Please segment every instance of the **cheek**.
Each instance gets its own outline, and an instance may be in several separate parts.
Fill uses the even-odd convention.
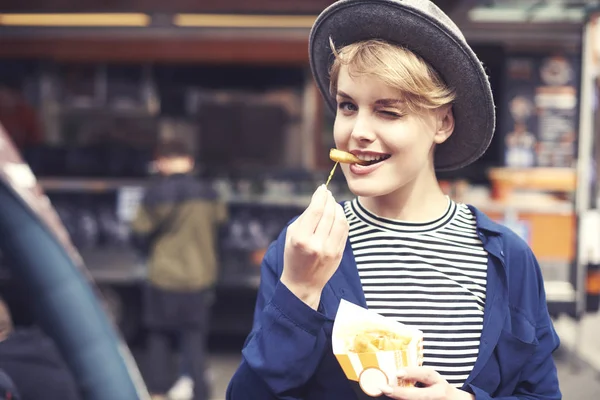
[[[419,157],[424,154],[428,154],[434,144],[433,139],[433,135],[428,131],[428,127],[415,124],[415,126],[411,126],[398,132],[398,134],[390,138],[390,146],[392,146],[396,149],[403,152],[412,157]]]
[[[341,144],[347,143],[350,137],[351,130],[348,129],[347,124],[343,123],[340,119],[336,118],[333,128],[333,137],[337,147]]]

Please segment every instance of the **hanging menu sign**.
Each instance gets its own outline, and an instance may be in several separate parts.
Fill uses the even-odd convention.
[[[558,55],[548,56],[515,55],[508,58],[507,72],[506,127],[504,132],[505,144],[505,166],[517,168],[542,167],[574,167],[576,151],[576,135],[578,112],[578,82],[579,60],[574,57]]]

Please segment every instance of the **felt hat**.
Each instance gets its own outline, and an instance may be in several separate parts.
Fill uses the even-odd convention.
[[[380,39],[402,46],[418,55],[434,68],[446,83],[456,92],[456,99],[453,104],[455,127],[453,134],[436,148],[435,165],[436,170],[454,170],[472,163],[486,151],[492,139],[495,127],[495,108],[489,81],[481,62],[467,43],[461,31],[449,17],[429,0],[340,0],[326,8],[317,18],[310,33],[309,44],[310,66],[317,84],[329,107],[335,112],[336,102],[329,92],[330,83],[329,70],[334,58],[330,45],[330,37],[337,50],[347,45],[369,39]]]

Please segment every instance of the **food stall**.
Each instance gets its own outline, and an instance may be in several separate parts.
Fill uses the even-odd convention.
[[[30,10],[58,12],[45,1],[28,10],[4,10],[0,15],[0,70],[18,78],[20,94],[35,111],[43,139],[20,149],[60,216],[90,272],[112,305],[126,337],[134,337],[138,331],[139,283],[145,278],[145,268],[128,243],[128,226],[152,172],[152,148],[159,138],[182,136],[196,151],[200,177],[212,181],[230,208],[231,219],[220,235],[221,275],[213,329],[218,332],[247,331],[259,279],[259,264],[266,247],[290,218],[305,208],[315,187],[326,179],[332,165],[327,156],[331,143],[332,118],[319,96],[308,69],[307,38],[314,18],[330,1],[267,2],[263,1],[183,2],[138,1],[130,4],[118,19],[104,19],[99,15],[51,14],[54,26],[44,26]],[[581,256],[581,213],[592,207],[581,202],[590,162],[583,159],[581,149],[590,149],[590,115],[583,105],[592,103],[588,85],[579,81],[591,82],[586,50],[581,64],[581,13],[559,12],[551,19],[525,13],[507,21],[470,1],[438,1],[458,22],[487,69],[498,108],[497,134],[488,152],[478,162],[457,172],[439,173],[446,191],[458,200],[474,204],[519,233],[531,245],[542,265],[552,312],[579,316],[589,298],[584,288],[589,264]],[[340,200],[351,196],[339,171],[330,186]],[[112,12],[99,2],[94,11]],[[70,12],[89,12],[82,4]]]

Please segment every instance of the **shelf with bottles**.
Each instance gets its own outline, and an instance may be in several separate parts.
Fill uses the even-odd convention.
[[[48,196],[77,249],[94,277],[103,282],[135,281],[143,278],[143,264],[130,244],[130,221],[137,208],[135,202],[125,205],[116,192],[99,194],[86,192],[69,193],[51,192]],[[218,235],[218,252],[221,269],[227,285],[240,285],[252,287],[260,271],[260,264],[268,246],[277,237],[288,222],[302,211],[297,206],[275,207],[269,206],[265,207],[238,203],[231,207],[227,223],[220,228]]]
[[[150,181],[142,179],[99,178],[40,178],[37,183],[47,192],[99,192],[101,193],[117,191],[126,187],[134,187],[145,188]]]
[[[44,73],[46,84],[47,112],[63,114],[82,113],[116,113],[124,116],[129,115],[147,116],[156,115],[159,111],[160,103],[150,65],[128,65],[77,63],[54,63],[46,66]]]
[[[233,205],[245,205],[287,207],[307,207],[313,192],[319,185],[324,183],[327,178],[325,173],[299,172],[282,172],[278,174],[258,172],[251,174],[239,174],[231,173],[227,176],[216,176],[202,177],[206,181],[211,182],[222,200]],[[125,190],[144,190],[153,183],[153,179],[149,177],[144,178],[92,177],[70,177],[57,176],[39,178],[38,182],[41,188],[48,193],[102,193],[119,192]],[[330,181],[329,188],[339,201],[349,200],[352,196],[341,174]]]
[[[141,118],[154,119],[158,118],[158,110],[153,110],[145,106],[115,106],[111,107],[101,106],[91,106],[87,107],[81,106],[76,106],[62,105],[55,103],[53,103],[48,105],[46,112],[51,115],[55,115],[64,118],[117,118],[121,119],[128,118]]]

